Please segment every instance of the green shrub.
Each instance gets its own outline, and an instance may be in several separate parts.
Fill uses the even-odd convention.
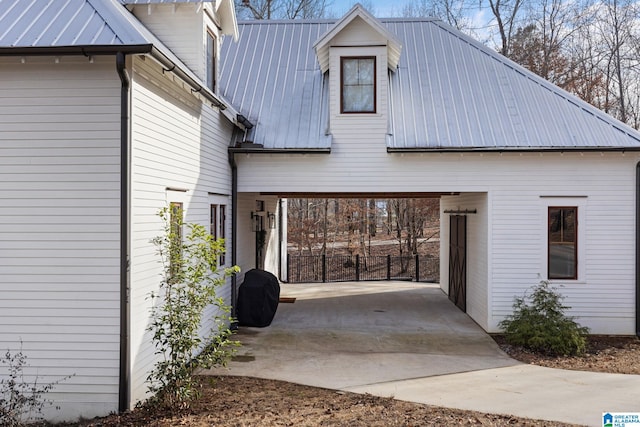
[[[238,267],[219,268],[218,260],[224,249],[223,241],[214,239],[201,224],[183,224],[182,211],[165,208],[158,213],[165,225],[164,234],[152,240],[158,251],[163,267],[163,275],[158,292],[153,292],[150,296],[154,303],[151,312],[151,322],[148,328],[153,334],[156,355],[160,357],[147,379],[150,392],[155,396],[150,402],[168,408],[188,408],[191,400],[198,396],[197,381],[191,376],[196,367],[206,368],[225,365],[232,356],[239,343],[231,339],[232,333],[228,325],[234,320],[229,317],[230,308],[216,292],[219,287],[223,286],[227,277],[238,272]],[[212,305],[218,308],[218,312],[205,332],[203,327],[205,310]],[[182,229],[186,228],[186,235],[182,235]]]
[[[577,355],[583,354],[586,348],[586,336],[589,332],[589,328],[580,326],[573,318],[564,314],[569,307],[562,304],[563,297],[546,281],[541,281],[539,285],[535,286],[531,295],[516,299],[513,305],[514,313],[498,324],[505,332],[507,342],[513,345],[518,345],[536,352],[554,356]]]

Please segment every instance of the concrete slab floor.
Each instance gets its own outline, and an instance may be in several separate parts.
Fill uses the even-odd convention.
[[[337,389],[386,382],[514,365],[518,363],[504,354],[489,336],[464,313],[454,306],[437,285],[408,282],[346,282],[319,284],[282,284],[281,296],[296,298],[295,304],[280,303],[274,320],[268,328],[254,328],[240,327],[237,337],[242,344],[237,356],[227,369],[211,371],[217,374],[241,375],[283,380],[309,385]]]
[[[280,380],[332,389],[371,394],[427,404],[595,426],[602,425],[602,412],[637,412],[640,408],[640,376],[558,370],[522,364],[508,357],[482,329],[452,304],[438,286],[408,282],[351,282],[324,284],[283,284],[281,296],[297,298],[294,304],[281,303],[271,326],[266,328],[240,328],[237,338],[244,344],[228,367],[208,371],[204,374],[249,376]]]

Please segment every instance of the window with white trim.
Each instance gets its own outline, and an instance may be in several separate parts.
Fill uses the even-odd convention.
[[[548,280],[556,283],[570,285],[587,283],[587,253],[586,246],[588,235],[587,213],[589,204],[589,197],[582,195],[540,195],[540,230],[542,234],[539,240],[541,253],[539,274],[543,280]]]

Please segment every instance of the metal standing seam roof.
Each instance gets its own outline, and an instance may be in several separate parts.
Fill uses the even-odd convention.
[[[119,50],[131,53],[149,53],[163,62],[169,62],[179,70],[185,78],[194,82],[198,91],[202,90],[205,97],[223,109],[228,109],[225,113],[231,120],[235,120],[236,111],[227,102],[211,92],[196,74],[134,16],[124,5],[131,2],[123,0],[0,0],[0,55],[59,54],[83,54],[88,55],[104,53],[112,54]],[[147,0],[147,3],[157,3],[163,0]]]
[[[122,12],[128,12],[121,4],[112,0],[93,1],[89,0],[1,0],[0,5],[0,46],[5,52],[9,48],[46,48],[88,46],[111,46],[142,45],[152,43]]]
[[[387,150],[396,150],[535,150],[640,149],[640,133],[438,20],[430,18],[396,18],[379,20],[402,44],[402,54],[397,71],[389,73],[390,132],[387,136]],[[331,137],[328,133],[328,79],[320,70],[313,45],[336,21],[239,21],[240,41],[236,45],[225,40],[221,56],[220,93],[256,125],[250,138],[255,143],[270,149],[304,149],[331,148]]]
[[[297,148],[314,149],[331,147],[331,137],[327,135],[328,123],[328,111],[327,107],[328,87],[325,77],[320,71],[312,44],[331,27],[334,21],[294,21],[250,21],[239,23],[239,42],[235,46],[225,39],[220,57],[221,65],[219,87],[221,95],[230,102],[255,125],[249,138],[256,144],[264,144],[265,148]]]

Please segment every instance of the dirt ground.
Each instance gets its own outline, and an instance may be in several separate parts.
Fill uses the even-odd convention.
[[[316,388],[283,382],[243,377],[201,377],[202,397],[193,403],[189,410],[181,412],[156,411],[150,408],[140,408],[126,414],[91,420],[75,425],[86,427],[145,426],[252,426],[475,426],[567,426],[567,424],[444,408],[398,401],[391,399]],[[522,349],[506,345],[502,336],[495,336],[495,340],[511,356],[524,362],[555,368],[640,375],[640,342],[637,338],[590,336],[588,352],[584,357],[552,358],[533,354]]]

